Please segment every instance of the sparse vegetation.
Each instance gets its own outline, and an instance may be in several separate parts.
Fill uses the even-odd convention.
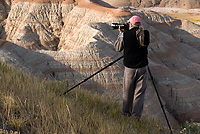
[[[196,13],[186,12],[179,12],[175,11],[171,13],[165,13],[168,15],[176,19],[183,19],[188,20],[192,22],[196,23],[200,22],[200,13]]]
[[[25,133],[33,133],[41,134],[39,133],[50,134],[54,133],[63,134],[87,134],[91,133],[104,134],[148,134],[153,134],[168,133],[168,129],[163,127],[157,122],[152,119],[143,118],[140,122],[136,121],[133,117],[125,117],[121,115],[121,104],[113,98],[108,97],[100,97],[99,95],[86,91],[80,89],[76,89],[64,96],[59,94],[64,92],[68,86],[67,82],[53,81],[49,81],[41,78],[37,78],[31,75],[15,69],[12,67],[0,62],[0,129],[0,133],[13,132],[22,134]]]
[[[182,134],[200,134],[200,126],[196,123],[192,121],[193,122],[186,122],[183,126],[181,131],[179,132]]]

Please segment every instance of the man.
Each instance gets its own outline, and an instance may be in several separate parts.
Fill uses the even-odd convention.
[[[138,16],[132,16],[129,20],[129,30],[126,30],[119,28],[119,32],[120,32],[117,40],[115,44],[116,51],[120,51],[124,50],[124,58],[123,62],[125,67],[124,73],[123,94],[123,114],[127,116],[129,116],[134,115],[137,120],[139,120],[141,116],[143,109],[145,91],[147,87],[147,72],[148,60],[147,56],[148,52],[147,48],[149,44],[149,34],[147,35],[144,34],[144,31],[141,26],[141,18]]]

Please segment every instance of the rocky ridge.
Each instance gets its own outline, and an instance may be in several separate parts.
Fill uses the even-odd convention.
[[[154,6],[161,7],[165,7],[182,8],[188,9],[195,8],[200,8],[200,1],[194,0],[125,0],[121,1],[117,0],[89,0],[92,1],[97,2],[97,3],[108,6],[109,7],[127,6],[142,7],[156,7]]]
[[[200,121],[199,87],[200,83],[200,67],[199,63],[200,49],[199,45],[200,41],[200,26],[188,21],[174,19],[169,16],[148,9],[134,8],[129,7],[122,10],[115,8],[102,7],[97,3],[82,1],[75,2],[71,1],[42,1],[38,2],[28,1],[21,1],[6,1],[0,3],[1,30],[0,53],[1,57],[0,59],[23,69],[52,79],[65,80],[69,80],[69,85],[72,85],[89,76],[120,56],[122,54],[115,51],[113,46],[118,34],[118,30],[112,30],[110,24],[113,22],[124,22],[132,15],[139,15],[142,19],[144,28],[149,30],[151,34],[151,43],[149,47],[149,53],[150,67],[166,109],[171,122],[174,126],[187,120]],[[122,61],[120,61],[100,73],[81,86],[86,89],[96,91],[102,94],[109,93],[121,98],[123,75],[123,66]],[[165,123],[165,119],[163,119],[163,114],[158,101],[151,81],[149,79],[145,105],[144,114],[152,115],[152,117],[158,118]]]

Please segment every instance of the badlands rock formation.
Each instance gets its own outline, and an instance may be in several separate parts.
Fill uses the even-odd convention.
[[[188,120],[200,122],[200,94],[199,89],[200,81],[200,26],[188,21],[180,20],[176,20],[164,14],[146,9],[126,8],[118,9],[108,5],[106,1],[100,3],[88,1],[81,1],[75,2],[72,0],[40,0],[39,2],[28,0],[14,0],[12,1],[4,1],[0,3],[0,14],[1,20],[0,39],[0,59],[8,63],[21,68],[26,71],[30,71],[35,74],[44,76],[50,79],[67,80],[70,86],[77,83],[83,79],[89,76],[120,56],[123,55],[115,51],[113,46],[118,34],[118,30],[112,30],[111,25],[112,22],[118,22],[123,23],[132,15],[139,15],[142,19],[142,24],[144,28],[149,30],[151,34],[151,43],[149,47],[149,55],[150,67],[163,102],[172,126],[176,126],[178,123],[182,123]],[[99,94],[109,93],[121,99],[123,76],[123,65],[121,60],[100,73],[88,81],[81,85],[82,88],[98,92]],[[155,118],[159,118],[161,122],[166,123],[151,81],[149,79],[145,103],[144,115],[150,115]],[[104,3],[105,7],[102,6]]]
[[[196,0],[102,0],[104,1],[100,0],[91,0],[89,1],[93,1],[100,4],[104,5],[108,7],[112,7],[117,6],[115,7],[122,6],[126,6],[143,7],[150,7],[154,6],[167,7],[186,8],[199,8],[200,6],[200,1]]]

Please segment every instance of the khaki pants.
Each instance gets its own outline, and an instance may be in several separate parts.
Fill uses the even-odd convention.
[[[144,66],[146,67],[136,69],[130,68],[125,67],[124,76],[123,94],[123,114],[126,115],[131,116],[129,115],[134,115],[136,119],[139,119],[141,116],[143,110],[144,98],[145,93],[147,86],[147,66]]]

